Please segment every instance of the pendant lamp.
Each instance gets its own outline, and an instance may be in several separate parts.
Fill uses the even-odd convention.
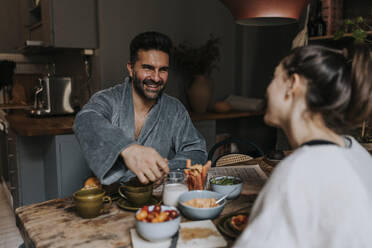
[[[243,25],[259,26],[280,25],[284,25],[294,23],[298,21],[300,15],[303,8],[307,5],[310,0],[220,0],[230,11],[234,18],[236,23]]]

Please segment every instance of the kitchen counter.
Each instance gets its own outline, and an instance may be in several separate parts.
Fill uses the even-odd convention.
[[[85,179],[92,174],[85,160],[81,151],[80,146],[72,130],[74,119],[74,115],[42,118],[32,118],[26,112],[18,110],[4,116],[8,123],[8,131],[4,137],[6,144],[6,157],[1,163],[6,168],[9,187],[13,197],[13,205],[16,207],[44,201],[50,199],[69,196],[81,186]]]
[[[32,117],[23,111],[19,111],[8,115],[6,117],[9,123],[11,129],[17,134],[23,136],[33,136],[50,135],[73,134],[72,127],[74,120],[74,115],[59,116],[47,117]]]
[[[250,117],[255,116],[263,116],[265,112],[261,111],[255,111],[257,112],[249,111],[231,111],[223,113],[211,112],[200,113],[192,112],[191,111],[190,116],[193,121],[216,120],[231,119]]]
[[[45,117],[32,117],[24,111],[16,111],[13,113],[6,116],[11,128],[19,135],[24,136],[58,135],[63,134],[73,134],[72,127],[74,120],[74,115],[59,116]],[[262,112],[230,112],[226,113],[191,113],[190,116],[193,121],[207,120],[226,119],[247,117],[254,116],[262,115]]]

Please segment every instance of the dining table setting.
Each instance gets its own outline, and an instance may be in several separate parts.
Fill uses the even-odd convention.
[[[17,225],[22,235],[26,247],[113,247],[118,248],[131,247],[135,248],[190,247],[231,247],[248,223],[249,215],[257,194],[250,191],[245,190],[249,182],[235,175],[221,174],[224,170],[217,176],[211,172],[215,168],[210,168],[210,164],[200,165],[192,165],[188,163],[185,170],[170,172],[159,187],[155,188],[152,184],[144,185],[135,177],[127,182],[113,186],[100,185],[99,180],[92,178],[87,180],[82,188],[78,190],[70,197],[58,199],[52,199],[47,201],[20,207],[15,210]],[[269,163],[262,157],[249,161],[250,166],[261,168],[269,176],[275,165]]]

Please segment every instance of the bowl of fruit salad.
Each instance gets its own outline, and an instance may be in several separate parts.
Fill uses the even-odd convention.
[[[136,220],[135,222],[137,233],[143,238],[150,241],[158,241],[167,239],[171,237],[178,231],[180,223],[181,217],[179,211],[174,207],[162,205],[154,205],[150,206],[145,206],[138,210],[135,216]]]

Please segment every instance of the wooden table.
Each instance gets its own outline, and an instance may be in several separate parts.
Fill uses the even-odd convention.
[[[26,247],[35,247],[39,248],[44,247],[103,247],[107,248],[112,247],[121,248],[128,247],[132,247],[131,243],[130,230],[135,225],[134,212],[125,211],[121,209],[114,203],[107,213],[92,219],[84,219],[77,216],[74,204],[72,198],[65,198],[63,199],[56,199],[36,204],[20,207],[16,209],[16,216],[17,224],[25,241]],[[228,202],[219,218],[214,220],[215,224],[225,215],[241,209],[250,207],[254,199],[254,196],[241,195],[238,199]],[[228,242],[229,247],[234,241],[225,237]]]

